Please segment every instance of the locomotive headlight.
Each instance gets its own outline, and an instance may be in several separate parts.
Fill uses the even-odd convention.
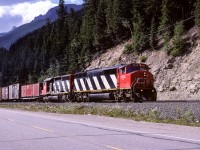
[[[143,90],[140,91],[143,92]]]
[[[154,92],[154,90],[151,91]]]

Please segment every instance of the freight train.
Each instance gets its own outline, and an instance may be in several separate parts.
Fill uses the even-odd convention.
[[[84,102],[106,100],[114,100],[119,102],[123,101],[127,102],[132,101],[136,102],[149,101],[156,101],[157,97],[157,93],[154,87],[154,79],[152,73],[149,72],[149,67],[145,64],[132,63],[134,64],[122,64],[110,67],[100,68],[89,70],[82,72],[55,77],[48,78],[43,81],[43,83],[37,83],[33,84],[23,85],[19,83],[0,88],[0,101],[38,101],[45,101],[78,102]]]

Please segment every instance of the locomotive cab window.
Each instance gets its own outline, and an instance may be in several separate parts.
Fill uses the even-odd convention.
[[[126,73],[126,68],[124,67],[119,69],[119,73]]]
[[[136,71],[141,69],[137,66],[128,66],[127,69],[127,73],[130,73]]]

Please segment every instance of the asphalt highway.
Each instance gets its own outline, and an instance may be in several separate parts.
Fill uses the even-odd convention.
[[[0,109],[0,150],[200,150],[200,128],[194,127],[188,127],[175,125],[171,125],[142,122],[138,122],[129,120],[98,116],[86,115],[67,115],[47,113],[37,112],[30,112],[14,110]]]

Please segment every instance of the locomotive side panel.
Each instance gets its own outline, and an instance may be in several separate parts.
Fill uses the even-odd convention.
[[[53,86],[53,92],[52,90],[53,94],[58,94],[63,92],[64,91],[63,88],[62,81],[61,77],[56,77],[55,79],[54,77]]]
[[[93,93],[91,92],[107,91],[112,90],[117,88],[117,78],[116,69],[114,68],[115,69],[100,70],[88,71],[90,72],[79,73],[75,75],[74,84],[74,91],[77,92],[88,92]]]
[[[53,85],[52,90],[52,94],[62,94],[66,93],[66,94],[71,92],[72,88],[71,88],[73,83],[73,79],[71,75],[68,75],[60,77],[55,77],[52,83]]]
[[[61,80],[61,84],[63,91],[63,92],[67,93],[71,92],[71,83],[72,85],[71,80],[71,76],[63,76]]]

